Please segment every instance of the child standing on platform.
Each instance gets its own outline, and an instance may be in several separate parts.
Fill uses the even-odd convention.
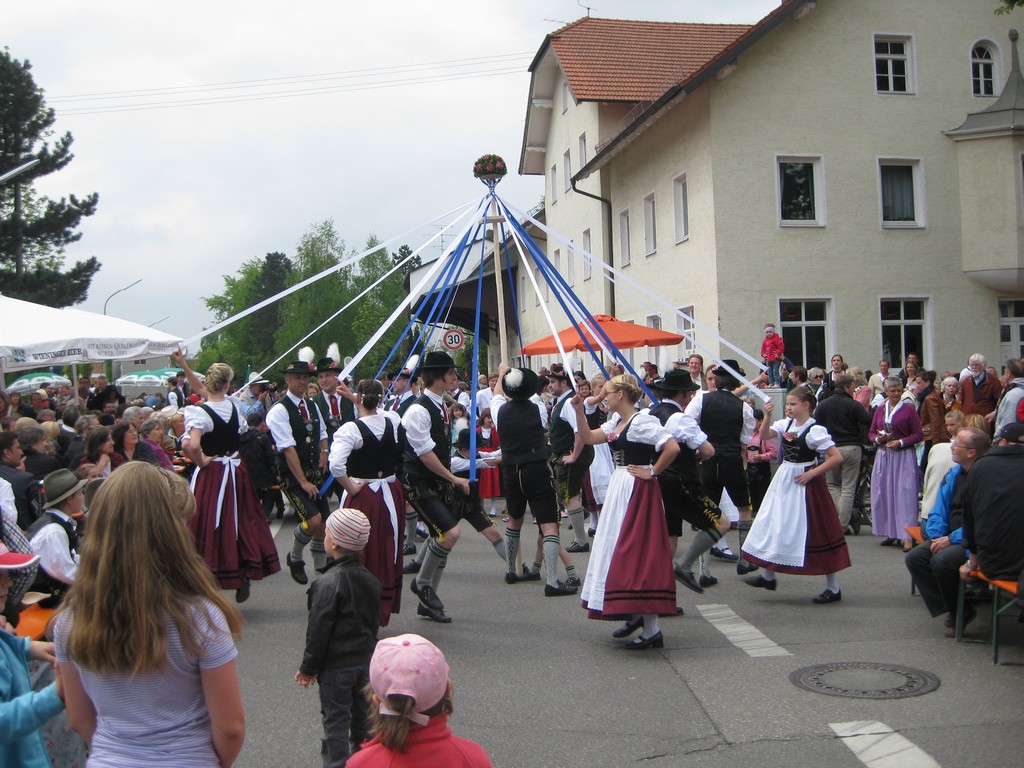
[[[768,387],[782,387],[782,378],[780,372],[780,367],[784,357],[785,346],[783,340],[775,331],[775,325],[771,323],[766,323],[763,328],[764,336],[761,346],[761,355],[762,359],[768,367]]]

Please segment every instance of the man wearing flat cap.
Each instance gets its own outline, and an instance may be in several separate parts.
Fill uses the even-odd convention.
[[[429,351],[423,357],[418,368],[424,387],[423,393],[411,404],[402,419],[407,441],[403,482],[407,501],[429,528],[430,537],[426,544],[427,550],[417,578],[412,580],[411,589],[419,600],[416,614],[440,623],[451,622],[436,591],[451,551],[459,539],[459,519],[452,509],[455,492],[470,493],[469,481],[454,475],[450,469],[451,445],[450,417],[443,396],[455,386],[458,380],[454,360],[444,351]]]
[[[286,394],[267,412],[266,423],[278,452],[280,473],[283,483],[283,491],[300,518],[300,523],[295,527],[293,549],[286,557],[293,580],[302,585],[309,583],[305,572],[304,549],[309,544],[315,569],[319,571],[326,565],[324,521],[330,512],[327,499],[320,495],[320,486],[324,480],[328,454],[327,430],[323,416],[312,400],[306,398],[310,375],[317,372],[311,361],[297,360],[290,363],[283,371],[287,389]]]
[[[52,594],[55,605],[74,582],[79,561],[78,546],[77,520],[83,515],[85,502],[84,490],[87,480],[80,480],[71,470],[59,469],[47,475],[43,482],[43,491],[46,497],[46,503],[43,512],[27,533],[33,552],[40,556],[40,567],[34,590]]]

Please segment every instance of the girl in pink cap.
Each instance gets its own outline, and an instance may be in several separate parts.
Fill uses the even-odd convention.
[[[453,712],[452,696],[453,692],[448,666],[441,651],[429,641],[415,634],[405,634],[379,641],[370,663],[371,713],[373,738],[349,759],[347,768],[372,768],[376,766],[428,768],[434,766],[449,768],[491,768],[492,764],[485,750],[474,742],[453,735],[447,723],[448,715]]]

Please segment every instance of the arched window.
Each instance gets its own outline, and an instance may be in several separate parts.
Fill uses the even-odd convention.
[[[971,65],[972,79],[972,93],[976,96],[995,96],[995,66],[993,53],[989,46],[982,44],[976,44],[972,50],[972,61]]]

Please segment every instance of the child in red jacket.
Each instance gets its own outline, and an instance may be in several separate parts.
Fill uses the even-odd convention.
[[[780,365],[784,357],[785,346],[783,340],[775,331],[774,323],[766,323],[763,329],[765,336],[761,346],[761,358],[768,365],[769,387],[781,387]]]
[[[370,663],[370,685],[373,691],[370,702],[372,731],[376,736],[348,759],[348,768],[373,768],[380,765],[395,768],[437,766],[448,768],[493,768],[486,751],[474,742],[453,735],[447,724],[448,715],[452,712],[452,688],[448,666],[441,651],[429,641],[415,634],[405,634],[379,641]]]

